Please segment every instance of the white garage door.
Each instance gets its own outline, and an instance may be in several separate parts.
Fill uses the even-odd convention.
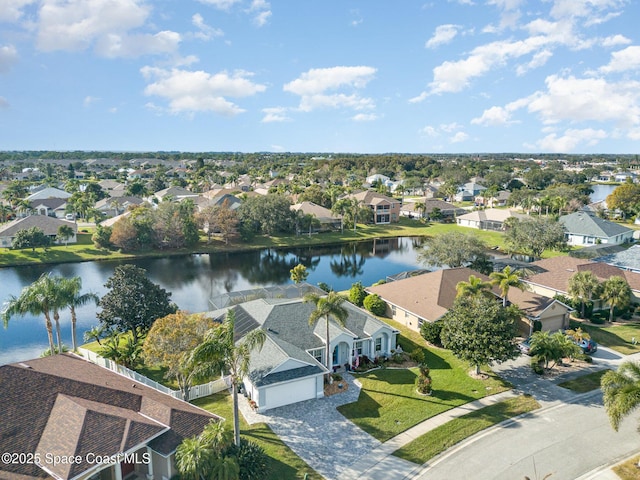
[[[269,409],[302,401],[316,398],[316,379],[314,377],[302,379],[284,384],[266,387],[265,392],[266,399],[265,402],[265,409]]]

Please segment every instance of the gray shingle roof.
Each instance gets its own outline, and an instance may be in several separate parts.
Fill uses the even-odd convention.
[[[27,217],[14,220],[0,227],[0,237],[14,237],[18,231],[36,227],[42,230],[47,236],[56,235],[60,226],[65,225],[71,227],[76,234],[77,232],[77,224],[74,222],[62,220],[44,215],[31,215]]]
[[[559,222],[563,224],[567,232],[571,234],[584,235],[607,238],[622,234],[628,233],[633,230],[617,223],[606,220],[599,217],[593,212],[583,210],[567,215],[560,217]]]

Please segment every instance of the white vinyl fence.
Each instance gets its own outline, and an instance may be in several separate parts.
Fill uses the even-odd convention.
[[[78,353],[91,362],[139,382],[178,399],[182,399],[182,395],[181,391],[171,389],[163,385],[121,365],[109,359],[102,357],[94,352],[83,348],[78,348]],[[217,380],[204,384],[192,386],[189,391],[189,401],[217,393],[227,389],[231,386],[229,377],[224,377]]]

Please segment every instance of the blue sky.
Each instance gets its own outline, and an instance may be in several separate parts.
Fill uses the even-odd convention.
[[[0,150],[126,150],[338,152],[371,153],[395,152],[428,153],[519,152],[528,153],[637,153],[640,146],[640,5],[633,0],[436,0],[429,1],[271,0],[0,0]]]

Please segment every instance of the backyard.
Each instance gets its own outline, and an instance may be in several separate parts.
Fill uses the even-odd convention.
[[[507,390],[511,387],[487,369],[485,380],[472,378],[469,374],[470,366],[459,360],[446,350],[427,346],[426,341],[416,332],[411,331],[397,323],[388,319],[383,319],[388,323],[402,332],[397,341],[405,352],[411,352],[418,348],[423,349],[433,382],[433,395],[424,396],[417,393],[414,383],[418,372],[417,368],[403,369],[384,368],[353,376],[362,383],[362,388],[358,401],[337,408],[341,413],[365,431],[383,442],[425,420],[450,409],[486,396]]]

